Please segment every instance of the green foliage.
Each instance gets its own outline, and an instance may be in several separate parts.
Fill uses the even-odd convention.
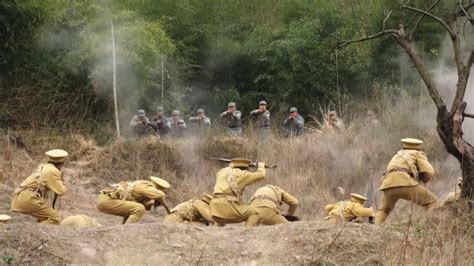
[[[13,255],[2,255],[1,258],[2,256],[2,261],[7,264],[12,264],[12,263],[15,259]]]

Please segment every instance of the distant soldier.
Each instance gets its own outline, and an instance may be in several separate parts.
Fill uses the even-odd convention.
[[[86,215],[80,214],[76,215],[72,215],[65,218],[61,223],[62,226],[72,227],[75,228],[86,228],[101,227],[102,225],[98,223],[97,223],[95,219]]]
[[[170,136],[169,135],[171,131],[171,124],[168,117],[165,114],[163,107],[162,108],[161,106],[157,108],[157,115],[152,119],[152,123],[154,126],[155,131],[159,134],[161,138],[165,138]]]
[[[242,135],[241,124],[241,112],[236,109],[236,105],[235,102],[230,102],[228,105],[228,110],[220,114],[220,120],[226,128],[228,128],[228,132],[232,135],[240,136]]]
[[[256,119],[256,124],[258,133],[260,137],[265,137],[269,135],[270,133],[270,112],[266,109],[267,105],[266,101],[260,101],[259,104],[259,108],[255,110],[253,110],[249,115],[255,119]]]
[[[140,138],[146,136],[148,129],[150,126],[150,122],[148,118],[147,118],[144,110],[138,110],[137,114],[133,116],[133,117],[130,122],[130,126],[135,136],[135,137]]]
[[[388,164],[387,171],[381,183],[380,189],[383,193],[381,206],[376,214],[375,223],[380,224],[384,222],[395,206],[398,200],[401,199],[413,202],[428,209],[435,206],[437,202],[437,197],[419,182],[426,183],[430,181],[434,174],[434,170],[429,162],[425,153],[420,151],[423,141],[416,139],[406,138],[401,140],[403,149],[397,152]]]
[[[364,124],[364,128],[369,128],[377,126],[379,123],[377,116],[374,111],[370,110],[368,110],[366,120],[365,118]]]
[[[214,189],[214,196],[210,203],[211,213],[213,219],[219,226],[223,226],[228,223],[239,223],[248,220],[251,215],[256,215],[255,209],[248,205],[241,204],[241,197],[243,192],[246,187],[265,178],[266,174],[265,163],[261,162],[258,163],[258,170],[255,172],[248,171],[251,161],[246,159],[233,159],[232,160],[228,167],[219,170],[216,174],[216,183]]]
[[[356,218],[359,222],[358,218],[365,218],[374,217],[375,214],[372,208],[367,208],[363,206],[364,203],[367,199],[361,195],[355,193],[351,193],[351,199],[333,204],[326,205],[325,208],[326,220],[342,221],[349,222],[356,221]]]
[[[151,176],[150,181],[142,180],[117,183],[101,191],[100,192],[97,202],[97,207],[99,211],[109,214],[123,217],[123,224],[136,223],[142,219],[145,213],[145,210],[150,210],[154,206],[158,206],[163,205],[166,209],[165,195],[164,191],[170,187],[168,182],[160,178]]]
[[[214,224],[211,214],[209,204],[212,198],[212,196],[208,194],[204,193],[200,199],[194,199],[181,203],[171,210],[171,214],[167,215],[164,219],[165,222],[174,223],[193,222],[205,224],[205,225]]]
[[[304,129],[305,123],[304,119],[298,112],[297,108],[295,107],[291,107],[290,110],[290,116],[284,120],[283,126],[284,128],[284,136],[287,137],[300,136],[304,134]]]
[[[55,149],[45,153],[48,159],[47,164],[40,164],[34,172],[22,182],[20,186],[14,191],[12,199],[11,208],[12,211],[30,215],[36,218],[40,223],[59,224],[61,219],[58,209],[58,197],[64,195],[68,189],[64,183],[63,176],[61,171],[65,160],[68,154],[65,150]]]
[[[328,113],[328,117],[326,121],[325,122],[325,127],[330,130],[335,132],[339,132],[345,129],[343,121],[339,118],[336,111],[331,111]]]
[[[184,133],[187,128],[185,123],[184,120],[180,118],[180,113],[178,110],[174,110],[172,113],[172,118],[170,119],[171,129],[171,136],[175,138],[180,138],[184,136]]]
[[[462,186],[462,177],[459,177],[457,181],[457,190],[456,188],[454,192],[449,193],[447,197],[445,198],[441,204],[441,207],[445,207],[454,203],[458,201],[460,197]]]
[[[246,225],[249,227],[257,226],[259,224],[268,225],[272,225],[289,222],[281,213],[280,206],[284,203],[290,206],[286,215],[294,216],[299,203],[297,199],[293,196],[281,188],[276,186],[271,185],[267,185],[258,189],[251,200],[250,206],[256,210],[258,214],[257,215],[253,215],[247,220]]]
[[[205,114],[204,109],[198,109],[196,112],[196,116],[192,117],[189,118],[189,122],[197,126],[198,127],[207,127],[211,126],[211,120]]]

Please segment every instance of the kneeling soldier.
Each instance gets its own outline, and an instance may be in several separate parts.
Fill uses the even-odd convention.
[[[285,202],[289,207],[287,214],[289,216],[294,216],[299,203],[297,199],[281,188],[276,186],[270,185],[266,185],[255,192],[254,196],[251,200],[250,206],[254,208],[257,212],[257,215],[252,215],[247,221],[245,226],[250,227],[256,226],[260,224],[267,225],[272,225],[289,222],[284,216],[280,214],[280,206]]]
[[[204,193],[200,199],[194,199],[181,203],[171,210],[171,214],[167,215],[164,219],[165,222],[174,223],[193,222],[202,223],[206,225],[213,224],[214,222],[211,216],[209,203],[212,198],[212,196],[208,194]]]
[[[351,200],[341,201],[335,204],[330,204],[325,206],[326,220],[343,221],[348,222],[354,221],[360,217],[374,217],[374,212],[371,208],[367,208],[363,206],[364,202],[368,199],[360,195],[355,193],[351,193]]]
[[[62,226],[66,226],[76,228],[88,228],[99,227],[103,226],[98,223],[97,223],[95,219],[86,215],[80,214],[76,215],[72,215],[65,218],[63,220],[61,223]]]
[[[168,189],[170,186],[168,182],[160,178],[151,176],[150,179],[152,181],[141,180],[126,182],[121,182],[101,191],[97,203],[97,207],[99,211],[109,214],[123,217],[123,224],[128,223],[136,223],[140,221],[144,215],[145,210],[150,210],[154,206],[161,205],[165,206],[165,195],[164,190]]]
[[[38,222],[53,224],[59,224],[61,220],[60,215],[55,205],[58,197],[64,195],[67,190],[62,175],[61,169],[68,154],[65,150],[55,149],[45,153],[48,159],[47,164],[40,164],[34,173],[33,173],[21,183],[20,187],[14,190],[11,207],[12,211],[30,215],[37,218]]]
[[[219,226],[223,226],[227,223],[239,223],[247,220],[252,215],[256,214],[256,210],[248,205],[241,204],[241,197],[244,190],[247,186],[263,179],[266,175],[265,163],[261,162],[258,163],[258,170],[255,172],[248,171],[251,161],[246,159],[232,159],[228,167],[219,170],[216,174],[216,183],[214,189],[214,198],[211,200],[210,205],[212,218]]]

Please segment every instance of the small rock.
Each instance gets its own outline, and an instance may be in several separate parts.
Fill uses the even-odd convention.
[[[173,244],[172,247],[176,248],[180,248],[184,245],[178,244]]]
[[[242,253],[241,251],[241,256],[247,256],[249,253],[247,251],[243,251]]]
[[[237,239],[238,244],[239,243],[241,243],[246,242],[242,239]]]

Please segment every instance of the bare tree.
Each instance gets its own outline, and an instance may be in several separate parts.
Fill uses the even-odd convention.
[[[387,14],[383,21],[382,30],[378,33],[352,40],[341,40],[338,45],[339,49],[353,43],[362,42],[386,36],[391,36],[396,43],[401,46],[410,59],[425,84],[430,96],[437,107],[437,131],[447,150],[451,154],[459,161],[462,172],[463,180],[463,184],[460,197],[470,199],[471,204],[474,197],[474,149],[472,145],[466,141],[463,137],[462,125],[465,118],[474,118],[474,115],[465,113],[467,104],[465,100],[466,91],[471,68],[474,62],[474,50],[466,51],[462,49],[458,24],[462,19],[467,24],[473,25],[474,21],[470,14],[470,10],[474,8],[474,0],[470,0],[468,3],[458,0],[453,9],[441,17],[434,14],[433,9],[439,4],[440,0],[436,0],[428,7],[424,9],[417,8],[403,3],[401,5],[402,10],[412,11],[414,15],[408,23],[400,23],[397,29],[386,29],[386,23],[391,16],[391,12]],[[456,92],[450,110],[443,99],[440,95],[438,86],[434,81],[433,77],[428,70],[423,60],[413,44],[413,37],[419,24],[424,19],[431,19],[435,21],[448,33],[452,43],[458,78],[456,86]]]

